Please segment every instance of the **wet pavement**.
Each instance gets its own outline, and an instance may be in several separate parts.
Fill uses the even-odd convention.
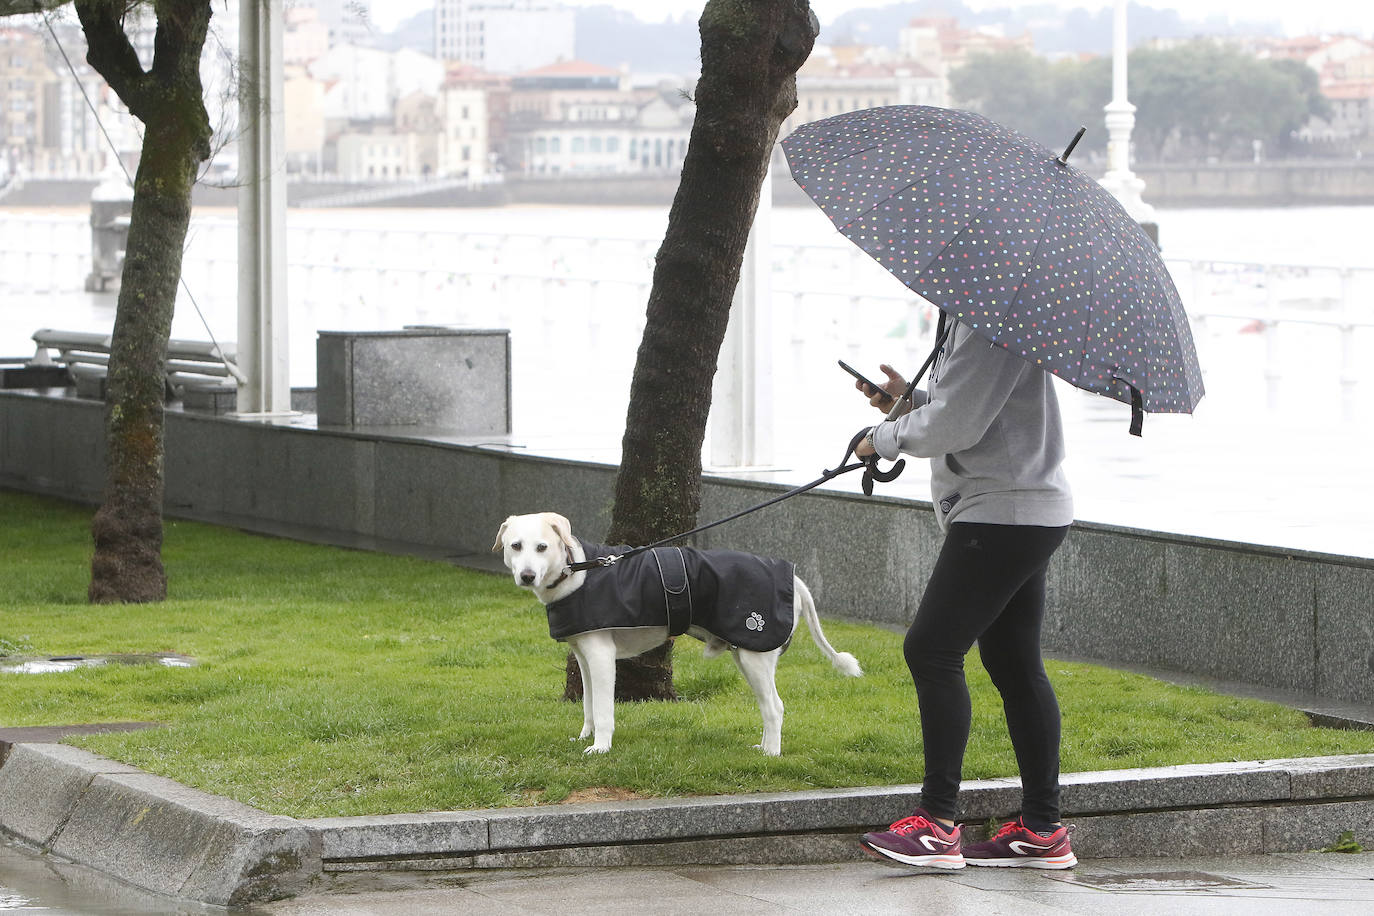
[[[304,897],[258,907],[251,912],[276,916],[363,916],[367,914],[464,914],[468,916],[531,914],[720,914],[905,914],[928,911],[946,916],[1008,914],[1192,914],[1249,916],[1261,912],[1292,912],[1306,914],[1374,914],[1374,853],[1300,853],[1239,858],[1197,859],[1121,859],[1088,861],[1069,871],[973,868],[929,874],[861,862],[828,865],[536,870],[436,875],[425,880],[412,875],[364,878],[352,887],[340,879],[333,894]]]
[[[1149,858],[1089,860],[1066,872],[965,867],[962,871],[925,873],[864,861],[822,865],[531,869],[425,873],[407,872],[334,875],[325,892],[237,910],[176,901],[138,891],[100,874],[17,846],[0,843],[0,914],[42,914],[46,916],[170,916],[174,914],[240,914],[244,916],[422,916],[459,913],[469,916],[536,914],[616,916],[620,914],[798,914],[906,914],[928,910],[950,916],[1012,914],[1198,914],[1202,916],[1244,916],[1264,912],[1366,916],[1374,911],[1374,852],[1270,854],[1265,856],[1181,859]]]
[[[126,885],[94,870],[62,861],[0,838],[0,913],[4,916],[147,916],[225,913],[230,912],[221,908],[171,900]]]

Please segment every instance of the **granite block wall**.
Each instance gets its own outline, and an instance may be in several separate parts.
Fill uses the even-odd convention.
[[[1374,703],[1374,561],[1078,522],[1051,567],[1045,645],[1054,652],[1307,692],[1343,702]],[[167,417],[167,508],[171,514],[254,527],[357,536],[414,545],[441,557],[489,557],[494,533],[506,515],[551,509],[567,516],[578,532],[600,539],[608,529],[615,474],[614,466],[521,454],[426,430],[315,428],[309,420],[262,422],[169,410]],[[699,547],[727,546],[791,559],[814,592],[822,614],[903,629],[910,621],[942,541],[928,503],[813,490],[695,537]],[[95,502],[103,485],[103,403],[0,390],[0,486]],[[708,476],[703,485],[701,520],[720,518],[778,495],[783,486]]]

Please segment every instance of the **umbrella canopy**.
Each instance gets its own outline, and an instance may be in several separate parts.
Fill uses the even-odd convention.
[[[976,113],[925,106],[892,106],[851,112],[802,125],[782,143],[793,177],[842,232],[912,290],[992,342],[1079,387],[1132,404],[1138,423],[1139,411],[1190,413],[1205,392],[1185,309],[1154,242],[1098,182],[1037,143]]]

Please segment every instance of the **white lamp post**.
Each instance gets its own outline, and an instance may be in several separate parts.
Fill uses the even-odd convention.
[[[1113,97],[1105,107],[1105,124],[1108,134],[1108,170],[1100,182],[1122,205],[1130,216],[1142,224],[1155,224],[1154,209],[1143,201],[1141,195],[1145,182],[1133,174],[1130,167],[1130,137],[1135,121],[1135,107],[1127,99],[1127,47],[1126,0],[1116,0],[1114,16],[1113,51]]]

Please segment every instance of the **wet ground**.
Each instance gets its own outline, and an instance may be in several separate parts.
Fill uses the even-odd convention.
[[[1374,912],[1374,851],[1351,854],[1315,852],[1234,858],[1093,860],[1065,872],[975,868],[928,875],[866,862],[799,866],[736,866],[661,868],[512,870],[486,873],[382,874],[337,877],[328,892],[234,911],[183,903],[144,894],[79,867],[59,863],[26,849],[0,844],[0,914],[43,914],[47,916],[105,916],[228,913],[262,916],[342,916],[457,914],[468,916],[538,914],[615,916],[619,914],[797,914],[908,914],[927,910],[951,916],[1118,913],[1241,916],[1267,912],[1364,916]]]
[[[1311,853],[1230,859],[1144,859],[1091,861],[1065,872],[975,868],[924,875],[869,862],[785,867],[751,866],[527,871],[440,878],[425,888],[407,887],[413,876],[394,881],[389,888],[358,889],[357,893],[303,898],[264,906],[258,912],[275,916],[359,916],[388,913],[424,914],[461,913],[467,916],[534,914],[712,914],[865,914],[1017,914],[1193,914],[1249,916],[1256,913],[1374,914],[1374,854]]]

